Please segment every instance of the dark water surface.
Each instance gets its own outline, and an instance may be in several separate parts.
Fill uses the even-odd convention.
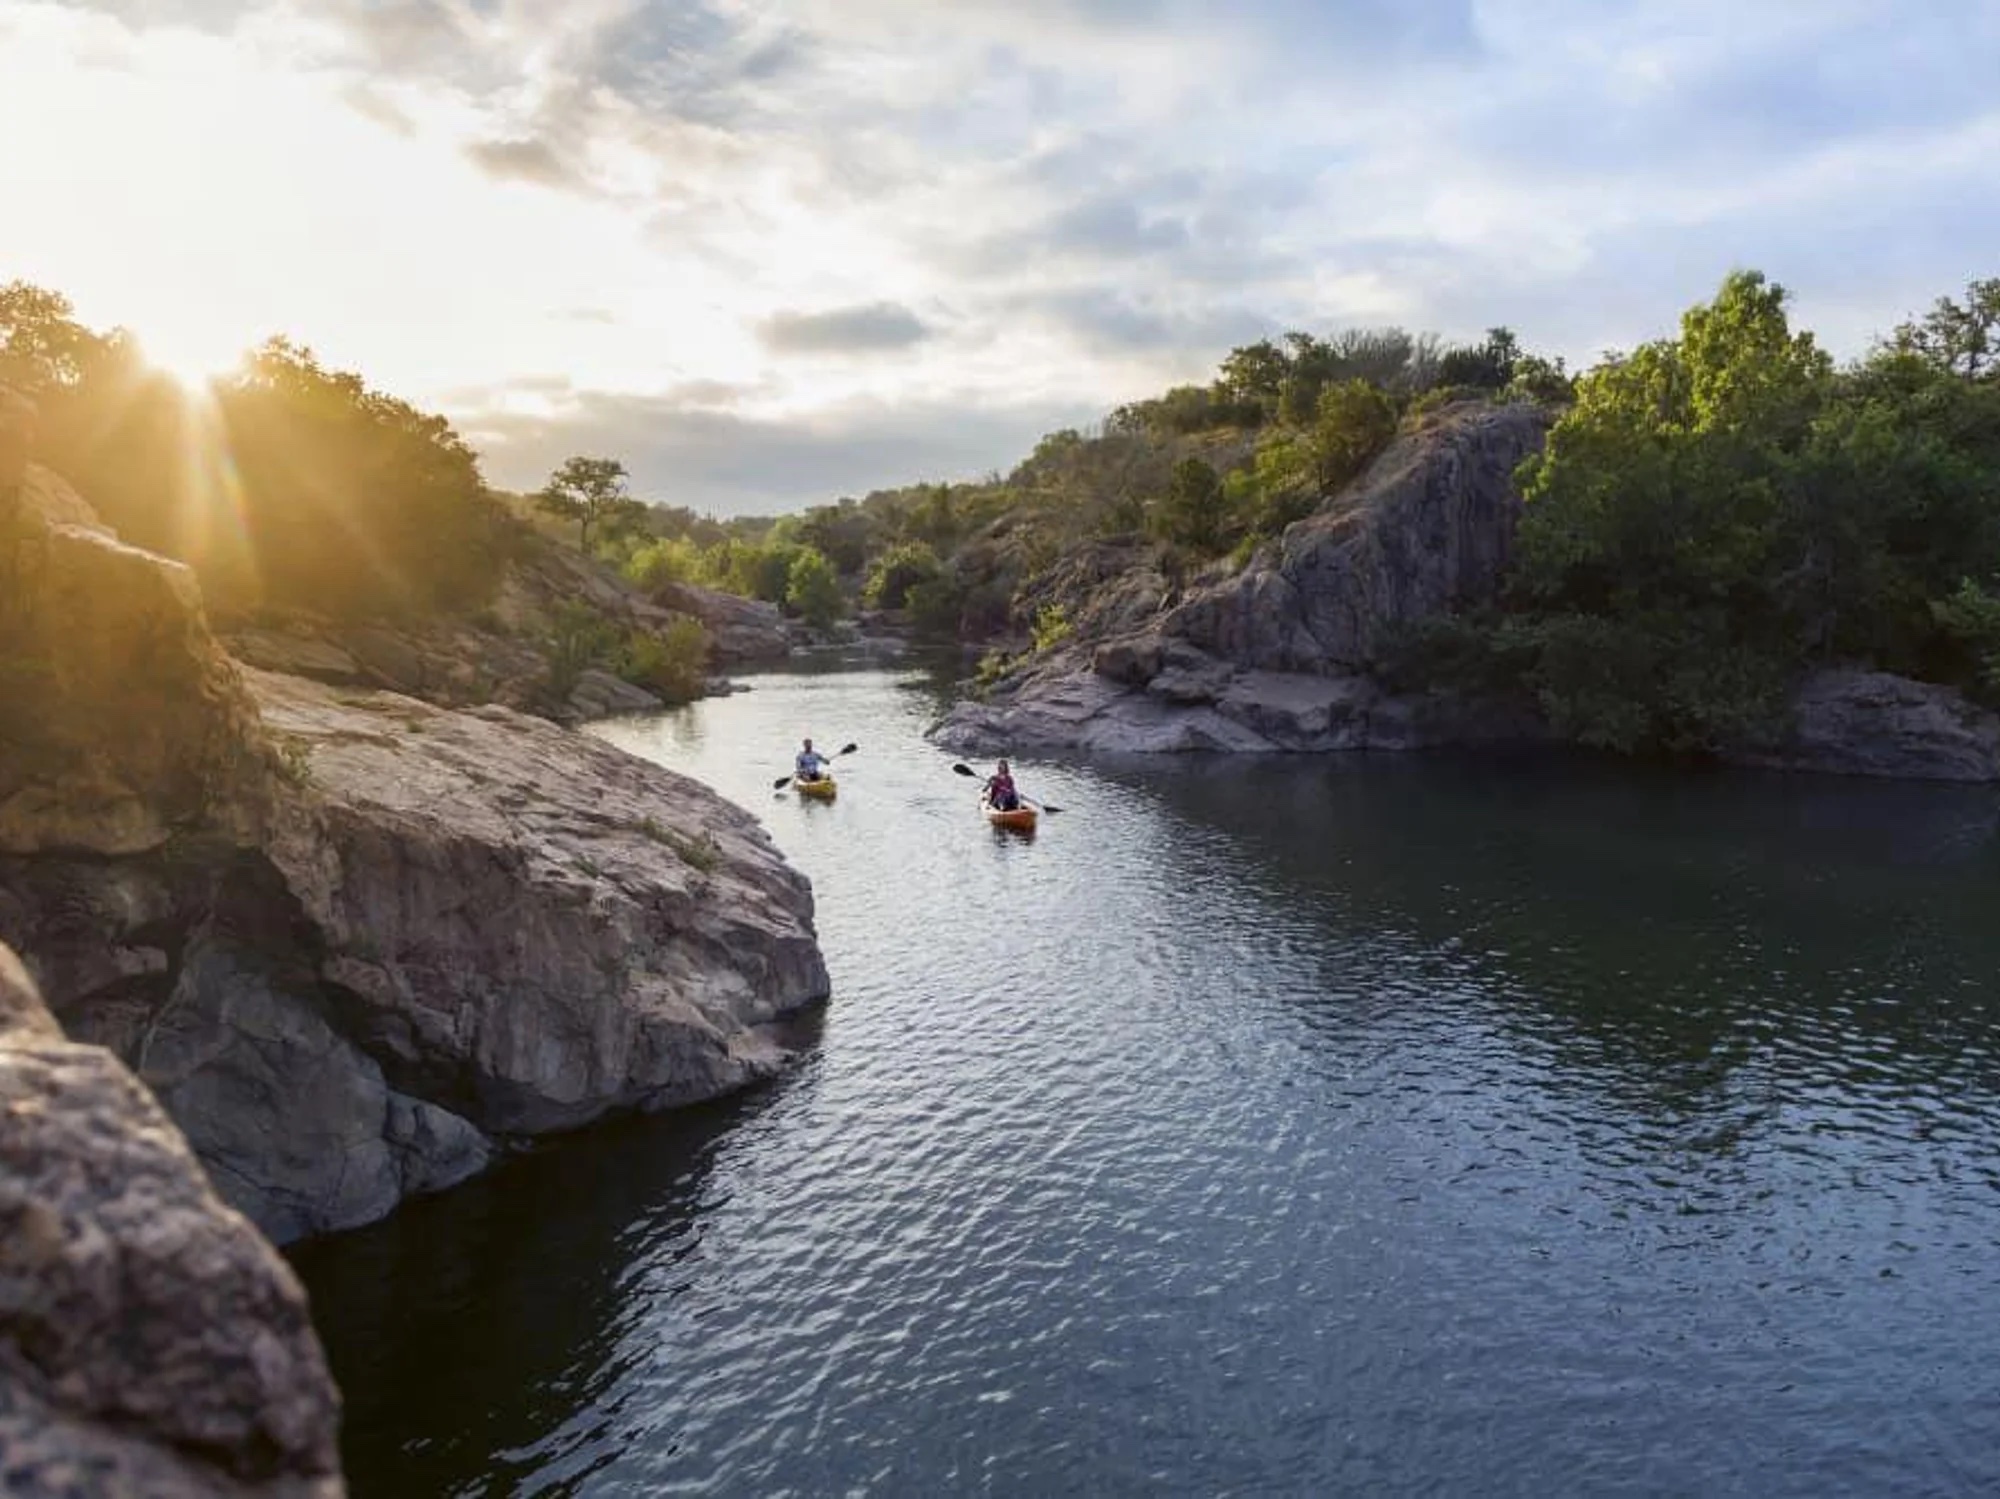
[[[750,805],[813,881],[835,993],[816,1052],[784,1080],[733,1104],[589,1132],[297,1257],[348,1400],[347,1455],[355,1494],[1960,1494],[2000,1492],[2000,827],[1990,791],[1421,758],[1023,768],[1022,787],[1064,807],[1032,841],[991,832],[920,729],[935,706],[918,681],[868,673],[758,678],[755,692],[603,732]],[[770,794],[799,734],[861,743],[830,806]]]

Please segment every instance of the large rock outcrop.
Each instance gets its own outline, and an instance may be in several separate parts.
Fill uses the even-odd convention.
[[[1249,752],[1409,749],[1436,744],[1540,739],[1547,733],[1528,702],[1470,701],[1450,694],[1394,695],[1369,674],[1396,630],[1492,598],[1504,573],[1521,507],[1512,473],[1541,444],[1550,418],[1535,406],[1469,404],[1449,409],[1394,443],[1359,482],[1264,550],[1239,572],[1197,580],[1177,600],[1149,567],[1130,565],[1102,581],[1089,608],[1074,612],[1080,639],[1000,684],[989,702],[960,704],[932,733],[941,743],[964,751],[1065,748],[1110,752],[1236,751]]]
[[[148,1094],[107,1050],[65,1040],[12,954],[0,946],[0,1492],[23,1499],[89,1499],[103,1495],[336,1499],[341,1493],[336,1444],[338,1401],[295,1277],[248,1223],[218,1200],[184,1142]]]
[[[1530,405],[1450,408],[1393,445],[1358,483],[1236,572],[1198,580],[1178,599],[1145,552],[1100,544],[1064,561],[1049,577],[1077,628],[1077,638],[998,683],[985,701],[959,703],[931,733],[940,744],[965,752],[1080,750],[1109,753],[1395,751],[1437,746],[1548,742],[1553,736],[1535,703],[1525,697],[1469,698],[1445,691],[1393,692],[1376,674],[1386,647],[1402,628],[1492,599],[1502,583],[1522,506],[1511,475],[1541,443],[1549,417]],[[1787,730],[1773,742],[1742,746],[1723,757],[1735,763],[1796,771],[1979,782],[2000,780],[2000,719],[1949,688],[1856,667],[1809,674],[1793,694]]]
[[[694,782],[597,741],[498,707],[448,713],[409,699],[344,697],[294,678],[256,676],[255,693],[280,741],[298,749],[300,788],[282,801],[266,852],[326,946],[319,971],[341,994],[343,1024],[398,1083],[497,1134],[571,1128],[617,1108],[663,1106],[710,1097],[768,1073],[783,1055],[770,1027],[827,991],[827,976],[810,928],[810,890],[749,815]]]
[[[784,656],[790,642],[775,606],[672,584],[649,597],[606,566],[515,521],[500,578],[489,605],[469,614],[443,614],[392,621],[340,619],[267,605],[253,617],[222,621],[222,642],[235,658],[251,666],[342,686],[377,687],[454,708],[496,703],[565,723],[663,707],[660,696],[601,670],[557,671],[557,638],[574,629],[579,612],[612,642],[639,636],[660,637],[692,617],[707,631],[707,667]]]
[[[585,737],[497,706],[457,713],[408,697],[239,668],[212,640],[185,570],[117,544],[59,482],[39,474],[6,556],[28,581],[0,638],[0,659],[26,663],[0,722],[0,780],[10,811],[0,843],[0,937],[21,949],[71,1038],[109,1046],[153,1088],[229,1200],[279,1240],[369,1221],[408,1195],[447,1186],[486,1165],[505,1138],[576,1126],[618,1109],[662,1107],[709,1097],[767,1074],[789,1055],[783,1019],[825,995],[828,980],[812,933],[810,892],[748,815],[692,782]]]
[[[53,474],[30,468],[8,518],[0,521],[0,852],[84,851],[115,856],[158,848],[176,828],[202,823],[250,827],[266,766],[255,715],[232,665],[210,640],[194,576],[185,568],[124,545],[95,523],[86,505]]]
[[[1881,777],[1977,782],[2000,781],[2000,716],[1972,704],[1951,688],[1884,673],[1853,669],[1828,669],[1810,675],[1794,697],[1789,730],[1774,744],[1740,750],[1728,757],[1738,763],[1780,769]]]
[[[685,583],[668,583],[654,589],[653,598],[663,608],[698,618],[709,633],[713,661],[720,666],[741,665],[784,660],[794,644],[791,633],[778,606],[759,600],[748,599]]]

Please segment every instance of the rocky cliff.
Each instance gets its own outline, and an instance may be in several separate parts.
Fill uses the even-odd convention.
[[[1470,699],[1447,692],[1393,692],[1376,674],[1386,648],[1405,627],[1493,599],[1502,584],[1521,507],[1511,475],[1543,441],[1549,417],[1535,407],[1476,405],[1449,408],[1397,441],[1358,482],[1238,570],[1213,573],[1176,592],[1147,549],[1099,545],[1060,563],[1048,583],[1076,626],[1076,638],[999,682],[985,701],[961,703],[931,732],[940,743],[969,753],[1074,749],[1105,752],[1402,750],[1442,745],[1544,742],[1552,736],[1528,697]],[[1797,686],[1788,729],[1770,744],[1744,745],[1724,758],[1766,768],[1925,779],[2000,781],[2000,719],[1948,688],[1857,668],[1815,671]]]
[[[1540,737],[1543,731],[1528,704],[1391,695],[1369,674],[1391,631],[1492,597],[1507,562],[1520,506],[1512,472],[1542,441],[1549,418],[1535,406],[1467,404],[1446,411],[1392,445],[1360,481],[1262,550],[1244,569],[1198,578],[1178,597],[1143,563],[1107,576],[1079,619],[1079,638],[1000,684],[987,703],[960,705],[934,733],[942,744],[967,750],[1078,748],[1115,752],[1400,749],[1439,743]]]
[[[89,1499],[106,1495],[338,1499],[337,1398],[295,1278],[249,1224],[219,1201],[182,1139],[148,1094],[109,1052],[65,1040],[12,954],[0,946],[0,1492],[23,1499]]]
[[[656,694],[601,670],[587,670],[559,692],[553,686],[552,645],[563,610],[582,605],[615,636],[662,635],[681,619],[696,619],[708,634],[708,665],[714,669],[785,659],[794,641],[777,607],[684,584],[666,584],[650,596],[628,584],[611,569],[526,527],[520,527],[492,604],[476,613],[396,621],[337,620],[299,611],[265,609],[255,618],[224,621],[221,634],[228,652],[247,664],[335,685],[380,688],[455,708],[495,703],[563,722],[661,708]]]
[[[709,1097],[770,1073],[788,1054],[782,1022],[828,992],[806,887],[748,815],[683,778],[556,726],[497,706],[452,712],[412,698],[240,668],[213,641],[186,571],[116,542],[54,476],[33,471],[0,558],[13,580],[0,640],[12,674],[0,723],[0,938],[19,947],[70,1037],[109,1046],[153,1088],[227,1198],[278,1239],[369,1221],[407,1195],[448,1185],[485,1165],[505,1138],[573,1127],[618,1109],[662,1107]]]

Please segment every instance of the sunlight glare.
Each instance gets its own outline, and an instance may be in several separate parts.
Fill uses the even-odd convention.
[[[144,363],[167,374],[190,393],[200,392],[241,365],[248,351],[248,344],[223,332],[194,326],[149,328],[138,332],[138,344]]]

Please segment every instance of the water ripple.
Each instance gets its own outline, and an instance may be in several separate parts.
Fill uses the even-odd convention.
[[[687,1117],[634,1121],[547,1148],[469,1187],[299,1255],[349,1399],[348,1456],[356,1494],[593,1494],[1948,1493],[2000,1487],[2000,1376],[1985,1349],[2000,1195],[1990,1144],[2000,1117],[1999,866],[1987,800],[1952,791],[1429,761],[1020,768],[1025,788],[1063,806],[1032,840],[991,836],[919,729],[928,701],[908,684],[866,675],[762,679],[753,693],[607,733],[751,804],[813,881],[836,994],[817,1054],[754,1098]],[[830,806],[771,797],[768,783],[799,733],[863,742]]]

